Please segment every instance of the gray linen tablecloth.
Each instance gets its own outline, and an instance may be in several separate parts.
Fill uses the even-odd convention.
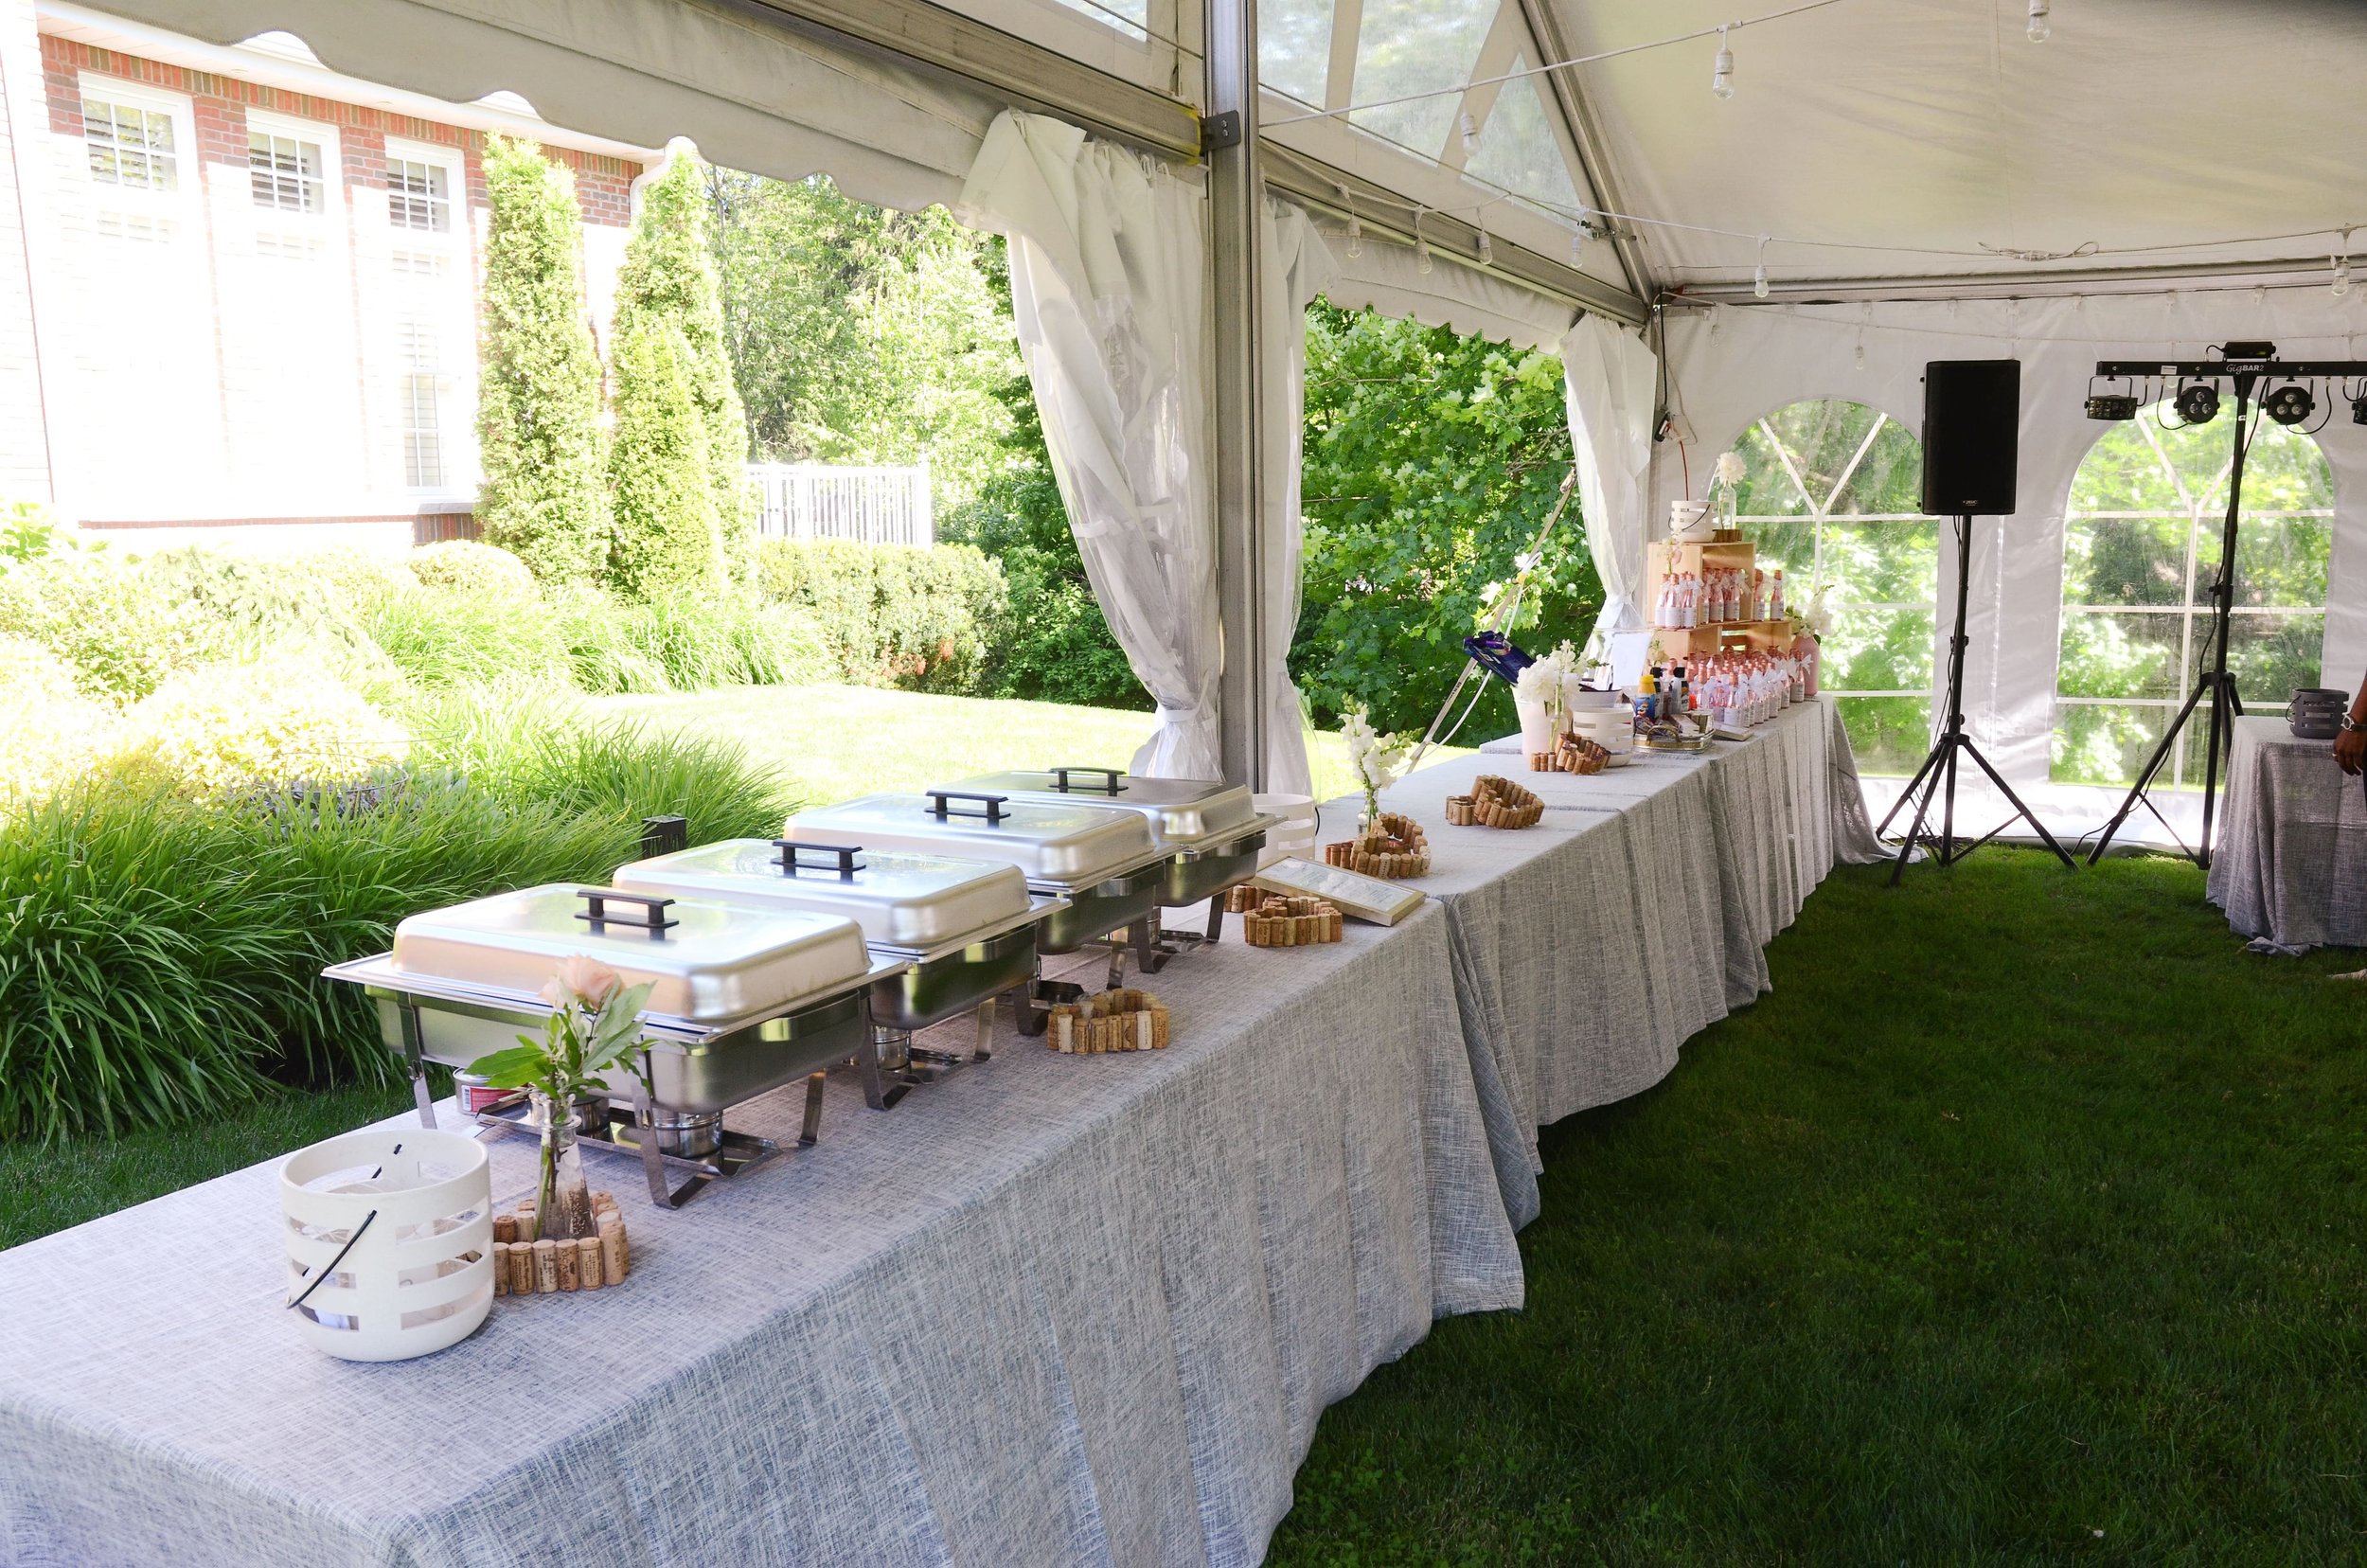
[[[1639,754],[1631,765],[1589,776],[1528,773],[1513,739],[1415,774],[1387,792],[1384,804],[1422,823],[1438,870],[1416,884],[1446,902],[1452,923],[1457,996],[1508,1213],[1519,1226],[1537,1215],[1538,1129],[1571,1114],[1641,1093],[1673,1070],[1681,1042],[1769,989],[1763,950],[1838,859],[1862,863],[1879,858],[1844,729],[1829,699],[1795,705],[1739,742],[1718,742],[1702,755]],[[1484,773],[1499,773],[1533,790],[1548,807],[1539,827],[1513,831],[1447,825],[1443,803]],[[1352,798],[1326,807],[1326,822],[1348,820],[1357,809]]]
[[[2235,721],[2224,810],[2207,882],[2207,897],[2227,912],[2233,930],[2293,952],[2323,945],[2367,946],[2367,800],[2358,779],[2345,775],[2332,758],[2330,741],[2294,739],[2283,716],[2246,716]]]
[[[498,1305],[485,1330],[442,1355],[387,1365],[345,1364],[305,1347],[284,1314],[275,1165],[258,1166],[0,1255],[0,1559],[14,1564],[268,1564],[1250,1563],[1259,1559],[1322,1410],[1423,1337],[1436,1313],[1518,1307],[1521,1267],[1483,1135],[1451,989],[1444,913],[1432,904],[1391,932],[1355,925],[1339,947],[1186,954],[1151,983],[1173,1010],[1176,1043],[1165,1053],[1072,1059],[1004,1033],[1004,1052],[881,1115],[834,1083],[821,1144],[664,1214],[632,1196],[638,1168],[595,1153],[595,1176],[628,1203],[636,1268],[621,1289]],[[532,1146],[513,1137],[491,1144],[497,1199],[531,1188]],[[779,1094],[734,1114],[737,1125],[793,1138],[799,1096]]]

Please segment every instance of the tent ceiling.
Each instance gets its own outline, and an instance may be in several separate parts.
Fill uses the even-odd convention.
[[[1714,39],[1649,50],[1577,68],[1578,89],[1603,126],[1608,170],[1638,214],[1689,224],[1869,247],[1859,251],[1773,243],[1766,258],[1771,281],[1955,276],[2311,258],[2323,269],[2331,240],[2314,237],[2188,250],[2172,247],[2308,231],[2367,219],[2356,174],[2357,148],[2367,140],[2367,5],[2331,0],[2058,0],[2050,42],[2026,39],[2027,0],[1849,0],[1735,33],[1736,96],[1721,103],[1708,92]],[[1707,0],[1545,0],[1575,53],[1584,55],[1732,20],[1735,9]],[[1641,255],[1662,286],[1748,285],[1757,256],[1753,240],[1646,227]],[[2039,263],[1986,251],[2072,252],[2091,242],[2110,255]]]

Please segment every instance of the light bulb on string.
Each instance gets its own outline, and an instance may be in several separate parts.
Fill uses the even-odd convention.
[[[1493,265],[1494,256],[1491,239],[1485,226],[1484,214],[1477,222],[1476,257],[1482,265]]]
[[[1476,155],[1479,148],[1479,133],[1474,116],[1468,110],[1460,115],[1459,124],[1461,143],[1466,161]]]
[[[2050,0],[2030,0],[2028,14],[2027,36],[2031,43],[2044,43],[2051,37],[2051,9]]]
[[[1353,195],[1345,184],[1336,187],[1347,213],[1345,235],[1345,255],[1352,258],[1360,257],[1361,252],[1361,222],[1353,205]]]
[[[1571,264],[1574,269],[1582,268],[1588,230],[1582,214],[1571,239]]]
[[[1866,353],[1863,340],[1860,337],[1855,346],[1853,364],[1856,371],[1862,372],[1866,367]]]
[[[2351,272],[2348,249],[2352,230],[2347,226],[2341,230],[2341,246],[2332,259],[2331,294],[2338,298],[2347,295],[2351,284]]]
[[[1728,41],[1728,27],[1722,25],[1717,28],[1718,47],[1715,58],[1711,90],[1715,98],[1722,100],[1732,99],[1735,92],[1733,81],[1734,59]]]
[[[1765,255],[1769,240],[1763,236],[1759,241],[1758,259],[1753,279],[1753,296],[1764,301],[1771,295],[1765,262]]]
[[[1428,240],[1421,230],[1421,221],[1424,209],[1418,206],[1415,209],[1414,222],[1417,273],[1427,276],[1433,272],[1433,263]]]

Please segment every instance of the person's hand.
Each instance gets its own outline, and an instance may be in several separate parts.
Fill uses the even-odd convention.
[[[2345,731],[2336,738],[2333,748],[2335,759],[2346,774],[2357,775],[2361,773],[2363,764],[2367,764],[2367,731]]]

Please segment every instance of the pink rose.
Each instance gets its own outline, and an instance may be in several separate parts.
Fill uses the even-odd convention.
[[[596,1010],[622,986],[621,977],[614,969],[587,955],[575,953],[561,960],[552,980],[546,982],[539,993],[543,1001],[556,1008],[575,1003],[589,1010]]]

